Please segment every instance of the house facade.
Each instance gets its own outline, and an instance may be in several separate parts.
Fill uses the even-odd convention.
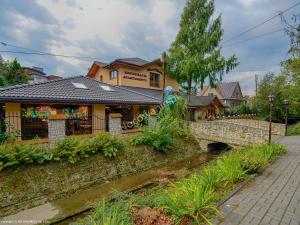
[[[145,95],[140,94],[122,87],[106,84],[87,77],[80,76],[32,84],[19,85],[6,88],[0,90],[0,105],[1,125],[5,120],[5,130],[12,134],[20,131],[19,139],[25,140],[37,137],[46,139],[49,135],[50,120],[63,120],[64,131],[66,135],[91,134],[106,131],[110,131],[110,126],[109,121],[116,116],[125,121],[133,121],[136,112],[138,115],[141,111],[135,111],[132,109],[149,109],[157,107],[161,102],[161,100]],[[53,129],[58,131],[58,128]]]
[[[162,71],[162,64],[160,59],[149,61],[143,59],[137,58],[126,58],[122,59],[117,59],[110,63],[106,63],[100,62],[95,61],[89,70],[87,76],[95,79],[104,83],[120,86],[131,87],[135,87],[147,89],[158,90],[162,91],[163,87],[164,79]],[[180,86],[175,79],[167,75],[165,77],[165,86],[171,86],[178,93]]]
[[[201,120],[211,118],[213,118],[223,113],[225,108],[219,98],[215,96],[191,96],[189,104],[189,109],[191,114],[191,118],[192,118],[197,121],[197,120]]]
[[[230,108],[235,108],[239,107],[242,103],[243,101],[243,97],[242,90],[241,90],[239,82],[230,82],[226,83],[219,83],[215,88],[207,86],[204,86],[201,92],[196,95],[199,96],[215,96],[219,98],[224,106]]]

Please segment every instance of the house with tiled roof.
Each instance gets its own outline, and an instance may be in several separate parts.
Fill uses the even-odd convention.
[[[221,100],[224,105],[230,108],[235,108],[239,107],[242,103],[243,99],[243,96],[241,88],[239,82],[223,82],[225,83],[220,83],[215,86],[217,87],[214,87],[204,86],[202,90],[196,95],[199,96],[216,96]]]
[[[162,64],[161,60],[157,59],[150,61],[135,57],[133,58],[123,58],[117,59],[109,63],[94,61],[87,74],[87,76],[102,82],[114,85],[122,86],[127,87],[135,87],[154,90],[162,91],[164,82],[165,80],[165,86],[172,86],[175,91],[179,91],[180,86],[175,79],[167,75],[163,78]]]
[[[95,61],[89,70],[87,76],[105,83],[116,85],[138,93],[145,94],[162,100],[163,94],[163,87],[171,86],[176,93],[179,93],[180,86],[175,79],[166,74],[163,78],[162,67],[162,63],[160,59],[155,59],[150,61],[135,57],[136,58],[125,58],[117,59],[109,63]],[[214,98],[201,97],[193,96],[192,99],[188,105],[193,118],[204,118],[211,115],[217,114],[225,110],[221,102]],[[134,113],[142,110],[133,106]],[[165,78],[165,86],[163,84]],[[140,106],[141,108],[145,108],[144,106]]]
[[[155,108],[161,103],[161,99],[152,96],[145,93],[141,93],[119,86],[107,84],[85,76],[79,76],[32,84],[18,85],[0,89],[0,113],[2,122],[5,121],[10,125],[5,128],[10,132],[20,131],[22,140],[31,139],[35,137],[44,138],[48,138],[49,119],[55,119],[60,118],[64,120],[65,132],[67,135],[80,134],[91,134],[109,130],[108,124],[109,116],[118,114],[121,118],[123,122],[134,120],[133,107],[142,109],[142,106],[148,109]]]

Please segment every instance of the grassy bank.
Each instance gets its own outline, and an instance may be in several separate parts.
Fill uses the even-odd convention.
[[[296,135],[300,135],[300,123],[295,123],[297,124],[291,125],[292,126],[288,127],[287,134],[289,136]]]
[[[102,202],[95,208],[95,212],[90,216],[82,220],[76,222],[75,224],[97,224],[101,225],[138,224],[200,224],[204,222],[210,223],[210,219],[214,214],[219,213],[216,207],[217,202],[224,197],[227,193],[252,174],[259,172],[284,152],[283,146],[274,144],[272,145],[263,145],[236,150],[227,153],[208,165],[200,171],[196,172],[189,177],[181,179],[175,182],[171,182],[156,190],[152,190],[134,195],[118,195],[113,202]]]

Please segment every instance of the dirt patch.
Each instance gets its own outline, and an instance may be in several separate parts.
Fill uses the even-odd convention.
[[[176,224],[172,217],[166,212],[162,209],[153,209],[149,207],[144,207],[146,208],[138,209],[133,209],[133,213],[134,223],[136,225],[174,225]]]

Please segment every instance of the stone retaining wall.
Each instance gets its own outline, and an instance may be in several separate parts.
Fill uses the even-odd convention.
[[[40,165],[30,165],[19,167],[15,170],[9,169],[0,172],[0,217],[12,214],[27,208],[30,208],[46,202],[72,193],[88,187],[95,184],[99,184],[109,180],[113,180],[122,177],[138,173],[153,168],[157,168],[180,161],[200,153],[201,149],[196,141],[188,141],[178,140],[173,149],[166,153],[160,153],[153,150],[146,146],[133,147],[129,147],[124,151],[117,155],[116,159],[110,159],[105,157],[101,154],[96,154],[73,164],[66,162],[53,162]]]

